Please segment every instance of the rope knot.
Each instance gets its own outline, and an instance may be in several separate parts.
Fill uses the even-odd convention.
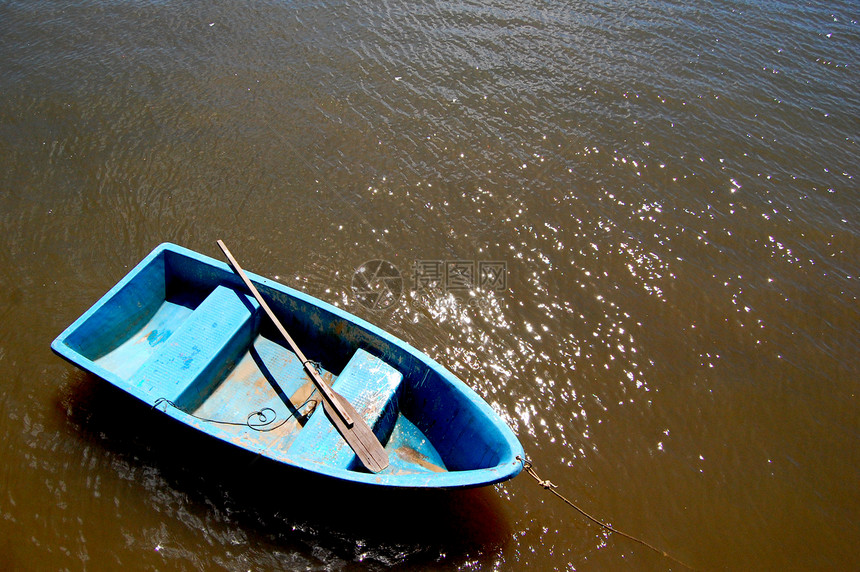
[[[550,489],[557,488],[557,485],[556,485],[549,480],[539,480],[538,478],[538,484],[543,487],[543,488],[548,490]]]

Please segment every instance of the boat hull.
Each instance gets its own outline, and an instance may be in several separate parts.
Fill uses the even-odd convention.
[[[521,471],[522,447],[510,429],[483,399],[445,368],[406,343],[359,318],[308,295],[249,272],[250,277],[308,359],[317,363],[322,377],[362,415],[386,449],[390,464],[382,473],[367,473],[331,424],[302,365],[227,264],[176,245],[161,244],[51,343],[54,351],[71,363],[104,379],[174,419],[221,440],[279,462],[325,476],[373,486],[404,488],[458,488],[482,486],[510,479]]]

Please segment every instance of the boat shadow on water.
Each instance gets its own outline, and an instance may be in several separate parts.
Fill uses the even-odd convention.
[[[206,518],[207,526],[214,520],[226,529],[240,528],[244,533],[277,550],[319,553],[319,549],[349,563],[371,560],[387,565],[431,563],[446,558],[498,551],[511,537],[511,528],[504,514],[502,503],[493,487],[459,490],[394,490],[347,483],[283,465],[214,439],[161,413],[90,373],[74,371],[60,391],[56,402],[74,434],[107,457],[124,461],[98,464],[103,467],[131,466],[133,471],[158,475],[139,484],[142,495],[157,504],[165,486],[186,504],[181,510],[196,514],[217,511],[215,518]]]

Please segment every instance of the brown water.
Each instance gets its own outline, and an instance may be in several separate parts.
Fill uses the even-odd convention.
[[[860,14],[854,2],[505,2],[48,2],[0,1],[0,427],[0,561],[9,569],[414,569],[508,570],[683,569],[674,562],[590,523],[524,476],[493,488],[448,494],[391,496],[330,487],[244,456],[178,428],[51,354],[49,342],[159,242],[170,241],[216,256],[215,238],[223,238],[246,267],[339,305],[398,335],[459,374],[513,426],[540,474],[583,509],[701,569],[857,569],[860,565],[860,426],[857,403],[860,326],[858,319],[858,136],[860,132]],[[371,259],[388,260],[402,275],[402,293],[385,308],[368,309],[351,285],[355,269]],[[469,292],[446,269],[477,270],[495,261],[506,279]],[[438,271],[436,288],[422,287]]]

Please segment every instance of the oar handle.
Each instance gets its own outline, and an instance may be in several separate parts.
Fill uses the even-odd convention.
[[[219,239],[217,243],[231,266],[241,279],[290,346],[303,365],[317,389],[321,392],[328,403],[338,416],[348,428],[353,427],[354,422],[335,397],[328,385],[323,381],[315,367],[306,358],[267,303],[223,242]]]

